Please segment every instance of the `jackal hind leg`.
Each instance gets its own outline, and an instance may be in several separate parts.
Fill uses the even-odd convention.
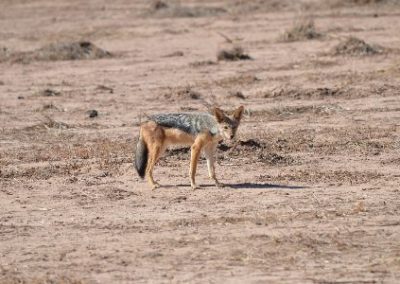
[[[154,167],[158,160],[162,152],[162,145],[156,144],[158,145],[153,145],[150,151],[149,152],[149,157],[148,164],[146,170],[146,174],[148,178],[148,181],[152,188],[153,191],[155,189],[161,186],[156,182],[153,177],[153,173]]]

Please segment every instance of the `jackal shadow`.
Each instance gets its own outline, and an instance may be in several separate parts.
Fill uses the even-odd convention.
[[[253,183],[247,182],[245,183],[225,183],[223,187],[219,188],[222,189],[240,189],[244,190],[259,189],[302,189],[309,188],[305,186],[289,185],[276,184],[268,183]],[[190,184],[179,184],[175,185],[161,185],[166,188],[181,187],[190,187]],[[200,190],[203,188],[210,188],[214,187],[217,188],[214,184],[198,184]]]
[[[307,188],[306,186],[288,185],[277,184],[267,183],[254,183],[247,182],[243,183],[237,183],[225,184],[225,187],[233,189],[303,189]]]

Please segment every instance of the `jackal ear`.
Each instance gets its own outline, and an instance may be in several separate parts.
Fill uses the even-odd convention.
[[[213,109],[213,113],[218,123],[223,122],[225,117],[225,114],[224,113],[220,108],[216,107]]]
[[[244,108],[245,107],[241,106],[235,110],[233,114],[233,118],[238,121],[240,121],[242,117],[244,109]]]

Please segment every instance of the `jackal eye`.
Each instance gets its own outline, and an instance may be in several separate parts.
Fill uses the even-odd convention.
[[[224,129],[227,130],[228,130],[229,127],[228,126],[224,126]]]

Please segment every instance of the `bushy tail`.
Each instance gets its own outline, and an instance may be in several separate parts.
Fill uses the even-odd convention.
[[[148,158],[148,149],[142,137],[139,137],[139,141],[138,141],[136,149],[135,162],[135,166],[138,173],[141,178],[144,178],[147,164]]]

